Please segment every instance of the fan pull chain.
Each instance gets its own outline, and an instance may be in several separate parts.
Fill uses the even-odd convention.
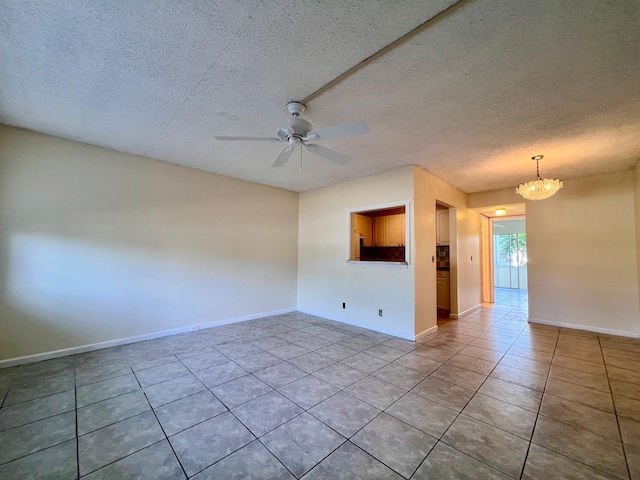
[[[303,151],[302,145],[300,145],[300,174],[302,174],[302,149]]]

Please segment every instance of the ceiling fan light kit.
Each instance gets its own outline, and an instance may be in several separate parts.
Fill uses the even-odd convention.
[[[314,130],[312,124],[299,116],[306,112],[306,106],[299,102],[289,102],[286,107],[291,117],[285,117],[275,103],[266,98],[252,97],[252,101],[259,110],[278,127],[277,137],[250,137],[228,136],[214,136],[219,141],[253,141],[276,142],[287,142],[288,144],[277,157],[272,167],[283,167],[298,146],[306,148],[310,152],[325,158],[340,165],[344,165],[350,161],[349,157],[317,144],[313,142],[369,133],[368,127],[364,121],[356,121]]]
[[[557,193],[559,189],[563,188],[563,183],[560,179],[554,178],[541,178],[539,172],[539,161],[545,156],[541,155],[535,155],[530,159],[536,161],[537,179],[520,184],[516,189],[516,193],[520,194],[524,198],[530,200],[542,200],[550,197]]]

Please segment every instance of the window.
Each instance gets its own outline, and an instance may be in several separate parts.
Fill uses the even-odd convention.
[[[381,262],[401,264],[407,264],[406,252],[407,226],[406,218],[407,204],[349,211],[349,262]]]

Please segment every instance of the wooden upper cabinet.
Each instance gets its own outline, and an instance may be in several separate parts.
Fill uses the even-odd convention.
[[[373,246],[373,237],[372,218],[367,216],[358,214],[354,214],[354,233],[358,234],[363,240],[363,246]]]
[[[449,210],[448,209],[444,210],[436,210],[436,241],[437,245],[449,245],[450,241],[449,234]]]
[[[386,242],[387,246],[400,246],[404,245],[404,215],[397,214],[399,215],[391,215],[387,217],[387,235]]]
[[[373,235],[372,218],[370,217],[363,216],[363,230],[361,234],[363,237],[363,246],[373,246]]]
[[[385,246],[386,238],[386,225],[387,227],[386,217],[375,217],[373,220],[373,228],[374,242],[374,246]]]
[[[405,214],[395,214],[386,216],[374,217],[373,222],[373,232],[375,240],[375,246],[405,246]]]

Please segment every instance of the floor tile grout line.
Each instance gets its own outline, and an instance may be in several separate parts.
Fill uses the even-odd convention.
[[[457,414],[456,417],[451,423],[447,429],[438,437],[433,437],[431,438],[436,438],[436,442],[432,448],[422,460],[418,466],[417,468],[420,468],[420,466],[429,455],[429,454],[433,449],[438,442],[442,441],[446,444],[442,439],[451,426],[462,413],[462,412],[466,407],[468,404],[475,396],[478,392],[479,388],[483,385],[481,384],[472,396],[462,409],[458,412],[458,416]],[[465,345],[465,347],[459,351],[458,351],[448,359],[444,362],[441,362],[441,365],[425,377],[425,379],[429,377],[443,365],[447,363],[452,358],[459,354],[463,349],[470,345],[470,343],[479,338],[479,336],[483,334],[487,330],[497,323],[499,320],[494,321],[489,327],[487,327],[483,330],[482,330],[480,334],[474,337],[474,340],[473,340]],[[410,392],[416,387],[414,386],[408,391],[395,401],[392,405],[398,401]],[[482,461],[483,460],[475,459],[477,460],[491,468],[495,468],[488,464]],[[422,398],[427,398],[427,400],[433,401],[438,404],[446,407],[447,406],[440,403],[425,397]],[[499,359],[498,361],[492,370],[493,371],[497,366],[499,362]],[[486,375],[485,380],[481,383],[484,383],[489,376],[490,375]],[[388,408],[382,411],[385,413],[386,413],[386,411],[389,407],[386,407]],[[505,357],[503,356],[507,353],[505,352],[500,358]],[[412,476],[414,475],[417,470],[417,469],[413,472]],[[404,423],[407,423],[402,421],[404,420],[399,419],[398,420]],[[425,432],[422,433],[424,433],[427,435],[431,436],[431,435]],[[408,424],[406,424],[412,426],[413,428],[417,428],[412,425]],[[426,342],[426,346],[427,345],[431,342]],[[389,415],[394,416],[392,415],[387,413],[387,415]],[[419,429],[417,429],[420,431],[423,431]],[[406,354],[410,353],[412,352],[409,352]],[[437,378],[439,377],[435,377],[433,378]],[[481,348],[483,347],[478,347]],[[446,382],[449,383],[451,382]],[[452,384],[455,385],[457,384]],[[484,423],[486,422],[481,422]],[[454,448],[456,447],[451,447]],[[469,454],[464,454],[467,455]],[[400,358],[402,358],[401,356]],[[481,375],[483,375],[482,373]],[[488,423],[487,425],[489,425]],[[507,433],[509,433],[508,431]],[[459,449],[458,451],[460,451]],[[464,453],[463,451],[462,453]],[[474,456],[473,458],[475,458]],[[437,336],[436,337],[437,339]],[[514,340],[515,342],[515,339]],[[513,341],[512,342],[513,344]]]
[[[271,390],[260,394],[252,398],[232,407],[230,407],[221,399],[213,393],[213,389],[218,387],[232,382],[248,376],[254,376],[252,372],[248,372],[248,374],[228,381],[229,382],[222,383],[210,388],[205,385],[205,386],[210,392],[216,398],[225,406],[230,413],[231,410],[247,404],[252,401],[262,397],[277,390],[272,387],[268,385],[271,389]],[[256,376],[255,378],[259,380]]]
[[[588,464],[584,462],[571,457],[561,452],[556,451],[549,448],[545,446],[535,443],[535,445],[548,450],[556,454],[587,467],[606,474],[611,476],[611,474],[601,469]],[[592,432],[574,424],[564,422],[564,421],[549,417],[540,413],[542,402],[540,405],[538,414],[536,420],[536,425],[539,418],[542,417],[549,418],[553,420],[570,426],[577,427],[606,439],[613,440],[608,437],[603,436],[595,432]],[[552,359],[555,358],[556,351],[555,348]],[[625,461],[628,469],[628,463],[625,454]],[[558,336],[559,341],[562,330],[560,330]],[[549,375],[547,378],[547,384],[551,377]],[[534,444],[532,434],[532,439],[531,444]],[[545,386],[545,391],[544,395],[546,394],[546,383]],[[544,396],[542,400],[544,401]],[[535,426],[534,431],[535,433]],[[616,417],[617,420],[617,414]],[[528,457],[528,451],[527,454]]]
[[[473,395],[469,399],[458,413],[454,419],[449,425],[445,431],[442,434],[438,440],[440,443],[440,441],[449,446],[465,454],[491,468],[505,474],[506,475],[511,476],[504,472],[498,468],[485,462],[485,461],[475,457],[474,456],[462,451],[458,449],[452,445],[450,445],[444,440],[443,439],[444,437],[451,427],[456,421],[463,413],[464,410],[478,393],[479,391],[487,380],[491,374],[497,367],[502,359],[506,355],[509,350],[507,349],[502,355],[496,364],[491,371],[486,377],[485,379],[475,391]],[[476,420],[499,430],[501,430],[507,433],[511,433],[500,428],[483,421],[474,418],[474,420]],[[485,331],[492,326],[496,324],[499,320],[494,321],[489,327],[486,328],[483,332]],[[511,346],[515,342],[515,338],[510,345]],[[524,466],[524,461],[523,463],[523,468]],[[477,339],[479,336],[475,338]],[[479,347],[477,348],[481,348],[483,347]],[[525,456],[525,460],[526,462],[526,458]],[[504,316],[507,314],[503,315]],[[501,399],[496,399],[499,400]],[[510,402],[505,402],[508,403]],[[530,446],[530,441],[529,444]]]
[[[78,413],[77,390],[77,380],[76,371],[74,367],[74,401],[75,425],[75,433],[76,455],[76,478],[80,478],[80,457],[79,434]]]
[[[343,442],[340,446],[348,442],[357,447],[366,454],[384,465],[388,468],[397,473],[401,476],[407,478],[388,465],[382,460],[376,457],[368,452],[351,440],[353,438],[361,431],[374,421],[377,418],[382,414],[385,413],[384,411],[372,406],[374,408],[380,411],[370,420],[358,429],[351,435],[347,437],[342,434],[334,429],[329,425],[319,418],[314,415],[311,412],[307,412],[312,416],[325,425],[335,431],[344,438],[345,438],[345,442]],[[319,465],[321,462],[320,460],[311,470]],[[334,451],[338,449],[341,447],[337,447]],[[356,397],[353,397],[359,400],[361,400]],[[335,395],[337,395],[338,391]],[[420,463],[422,463],[423,459]],[[349,392],[343,392],[348,393]]]
[[[1,463],[0,466],[6,465],[12,462],[46,450],[61,444],[79,438],[76,436],[72,438],[54,443],[45,447],[14,458],[6,462]],[[71,409],[69,411],[54,415],[41,420],[44,420],[69,413],[71,413]],[[24,424],[27,425],[32,424],[37,422],[31,422],[28,424]],[[10,431],[6,430],[2,433]],[[14,428],[19,428],[18,426]]]
[[[202,471],[216,464],[238,451],[250,444],[257,441],[270,451],[259,439],[275,430],[286,423],[296,418],[306,412],[304,410],[282,424],[279,425],[259,436],[258,436],[251,430],[249,426],[244,423],[240,418],[235,415],[235,413],[230,410],[227,411],[246,429],[247,429],[254,438],[252,441],[240,447],[214,462],[206,467]],[[281,464],[283,463],[280,460],[277,456],[272,454]],[[285,464],[282,465],[289,471]]]
[[[290,418],[287,422],[283,422],[286,423],[294,419],[295,418],[296,418],[304,413],[308,413],[309,414],[314,418],[322,423],[333,431],[335,431],[332,427],[328,425],[321,420],[316,417],[310,412],[303,407],[297,404],[293,401],[289,399],[288,400],[293,402],[295,404],[300,408],[303,410],[297,415],[291,419]],[[260,439],[272,431],[280,427],[282,424],[275,427],[271,430],[260,437],[258,438],[257,436],[257,440],[260,441]],[[321,401],[324,401],[333,396],[338,394],[340,391],[344,391],[344,389],[339,389],[338,392],[337,392],[323,400]],[[227,410],[231,413],[237,418],[240,423],[244,425],[244,424],[239,418],[235,416],[231,410]],[[343,438],[345,438],[339,432],[335,432],[339,435]],[[250,375],[254,375],[255,372],[249,372]],[[249,429],[249,431],[251,431],[248,426],[245,425],[245,428]],[[280,359],[284,362],[288,363],[286,360],[282,359]],[[318,465],[321,461],[317,463],[313,468]],[[334,360],[334,364],[339,362]],[[276,391],[277,393],[277,389],[273,389],[272,391]],[[312,374],[307,374],[307,376],[311,375]],[[282,395],[279,391],[278,393],[281,395]],[[348,439],[344,440],[347,441],[348,441]],[[264,368],[268,368],[270,367],[266,367]],[[375,416],[377,417],[379,414]],[[262,395],[266,395],[266,392],[265,394]],[[260,397],[255,397],[257,398],[261,397],[259,396]],[[370,423],[369,421],[367,424]],[[219,461],[223,459],[218,460]],[[379,342],[382,343],[384,342]],[[244,402],[247,403],[249,402]],[[318,402],[321,403],[323,402]],[[312,408],[314,407],[309,407]],[[331,360],[333,360],[332,358]],[[388,363],[390,363],[389,361]],[[316,376],[315,378],[317,378]],[[233,381],[232,379],[231,381]],[[291,381],[290,383],[292,383]],[[211,393],[213,393],[212,391]],[[270,393],[269,391],[268,393]],[[345,393],[347,393],[346,391]],[[249,401],[251,401],[250,399]],[[350,436],[349,438],[351,438]],[[262,443],[261,441],[260,443]],[[217,463],[216,461],[215,463]],[[280,463],[282,463],[281,461]],[[343,443],[344,445],[344,442]],[[266,446],[265,447],[266,449]],[[286,466],[285,467],[286,469]]]
[[[14,379],[13,377],[12,377],[8,387],[7,387],[6,391],[3,395],[1,400],[0,401],[0,409],[4,407],[5,406],[4,404],[8,396],[10,390],[12,386]]]
[[[532,430],[530,439],[522,466],[521,471],[519,478],[522,479],[526,466],[534,436],[540,415],[541,408],[544,401],[544,397],[546,390],[547,385],[549,381],[550,375],[551,366],[549,370],[547,374],[544,388],[536,414],[536,416]],[[554,350],[552,354],[551,361],[551,365],[553,364],[553,361],[560,336],[560,332],[559,330],[554,346]]]
[[[600,339],[600,335],[598,335],[598,343],[603,360],[605,370],[608,384],[609,385],[611,400],[613,405],[615,417],[619,435],[624,457],[627,470],[628,478],[633,478],[632,476],[627,454],[627,450],[622,433],[622,429],[620,423],[617,406],[613,390],[609,376],[607,365],[602,348],[601,340]]]
[[[118,420],[88,432],[79,435],[78,428],[77,413],[79,409],[98,404],[99,403],[131,393],[138,391],[134,390],[113,396],[103,400],[86,405],[82,407],[77,407],[77,388],[76,391],[76,438],[79,449],[79,440],[80,438],[112,426],[124,421],[140,416],[150,411],[151,411],[155,414],[154,410],[149,401],[145,392],[135,374],[135,372],[132,372],[136,381],[138,384],[139,390],[144,396],[150,409]],[[130,453],[111,462],[93,471],[98,470],[147,448],[152,445],[153,445],[159,442],[154,442],[154,443]],[[156,416],[159,425],[164,432],[161,425]],[[78,449],[78,464],[80,457]],[[165,439],[167,439],[165,432]],[[79,465],[78,467],[78,473],[79,471]]]
[[[152,407],[151,410],[155,418],[165,437],[164,439],[154,443],[158,443],[164,440],[168,444],[172,451],[182,470],[185,475],[185,478],[189,478],[185,468],[179,458],[175,450],[173,445],[169,439],[165,429],[160,421],[157,416],[155,411]],[[152,445],[147,446],[143,448],[147,448]],[[136,452],[143,450],[141,449]]]
[[[405,478],[412,478],[431,452],[440,441],[440,438],[437,438],[413,425],[412,425],[405,421],[396,417],[389,413],[387,413],[385,408],[385,410],[383,410],[351,437],[352,438],[359,432],[381,415],[385,414],[400,422],[405,424],[412,428],[417,430],[422,433],[435,440],[434,444],[420,461],[409,477],[405,477],[399,472],[376,457],[373,457]],[[406,392],[402,397],[397,400],[398,401],[410,392]],[[367,453],[365,449],[361,449]],[[360,448],[359,446],[353,442],[353,443]]]
[[[506,355],[509,350],[508,348],[501,356],[496,365],[491,371],[485,378],[478,388],[474,391],[474,393],[469,399],[458,413],[454,419],[447,428],[438,439],[438,441],[441,441],[446,444],[450,446],[445,440],[443,440],[444,437],[451,427],[463,413],[464,410],[473,399],[478,394],[479,390],[486,381],[490,376],[491,374],[499,364],[500,360]],[[509,476],[506,472],[504,472],[498,468],[485,462],[485,461],[464,452],[462,452],[480,462],[484,464],[495,470],[499,471]],[[474,417],[470,417],[480,422],[502,431],[503,431],[512,435],[515,435],[510,432],[506,432],[505,430],[501,429],[500,428],[483,421],[475,419]],[[491,326],[492,326],[498,323],[499,319],[505,317],[508,313],[509,312],[506,313],[499,317],[500,318],[491,324]],[[519,336],[517,338],[512,341],[509,347],[510,348]],[[526,455],[525,458],[523,462],[523,469],[526,461]],[[529,447],[531,442],[529,439]],[[532,431],[532,436],[533,434],[533,429]],[[435,377],[433,378],[437,378],[439,377]],[[450,383],[452,382],[448,382],[446,383]],[[508,403],[510,402],[506,402],[504,403]],[[517,438],[521,438],[523,437],[519,437]],[[451,446],[454,448],[456,447]],[[512,382],[507,382],[510,383]],[[438,403],[440,402],[435,402]]]
[[[394,471],[396,471],[387,465],[381,460],[375,457],[367,452],[351,441],[351,440],[354,436],[377,418],[383,413],[387,413],[385,411],[380,409],[377,407],[370,404],[369,403],[354,396],[345,391],[345,389],[339,389],[338,391],[309,408],[310,409],[305,409],[305,408],[298,404],[293,400],[289,399],[291,401],[303,410],[302,412],[286,422],[282,423],[284,424],[279,425],[268,432],[258,437],[258,441],[259,440],[268,434],[273,431],[292,420],[300,416],[305,413],[309,414],[310,415],[315,419],[336,433],[340,436],[346,440],[340,444],[334,451],[341,447],[344,443],[349,442],[353,444],[357,447],[364,451],[365,453],[373,458],[377,461],[383,464]],[[351,396],[355,399],[363,402],[366,403],[372,407],[380,411],[371,419],[371,420],[367,422],[355,432],[351,435],[348,437],[346,437],[341,433],[336,430],[330,425],[325,422],[321,419],[315,416],[310,410],[320,404],[329,399],[342,392]],[[307,472],[305,472],[305,474],[317,467],[319,464],[333,452],[328,453],[323,459],[319,461]],[[350,385],[346,387],[344,388],[346,388],[358,382],[355,382]],[[338,389],[340,387],[335,387],[335,385],[331,385]],[[238,419],[241,423],[242,423],[240,419]],[[410,427],[417,428],[413,426],[412,426]],[[427,434],[428,435],[432,437],[433,438],[431,435]],[[266,445],[264,446],[268,449]],[[311,375],[313,374],[309,374],[307,375]],[[405,396],[407,392],[405,392]],[[424,433],[426,434],[426,432],[422,432]],[[424,461],[424,459],[420,462]],[[406,422],[402,422],[405,423],[406,425]],[[385,367],[380,367],[383,368]],[[366,378],[368,377],[363,377]]]
[[[349,442],[349,439],[337,433],[345,440],[339,444],[336,448],[332,450],[326,455],[322,459],[315,463],[315,465],[305,472],[300,476],[295,475],[291,472],[293,476],[297,479],[301,478],[310,472],[323,462],[327,458],[341,447],[346,443]],[[319,421],[329,428],[332,428],[325,424],[318,419],[314,417],[313,418]],[[266,445],[262,444],[277,458],[277,456],[271,452]],[[261,437],[260,438],[264,437],[264,435]],[[336,430],[331,429],[334,431]]]
[[[76,437],[70,438],[66,440],[60,441],[48,446],[35,451],[24,454],[2,463],[0,463],[0,467],[5,466],[13,462],[39,453],[50,449],[60,445],[64,443],[69,442],[76,439]],[[68,413],[70,412],[65,412]]]
[[[17,402],[7,405],[6,404],[2,406],[2,408],[6,408],[32,401],[45,398],[54,395],[68,391],[69,391],[75,388],[73,387],[69,387],[71,388],[66,388],[62,390],[55,392],[39,396],[38,396]],[[9,391],[7,394],[7,398],[9,396],[8,395]]]
[[[0,430],[0,433],[10,432],[12,430],[19,428],[36,423],[42,420],[46,420],[63,414],[68,413],[76,409],[77,408],[71,408],[68,410],[60,412],[40,418],[23,423],[4,430]],[[3,408],[9,408],[13,406],[12,404],[11,406]],[[71,391],[72,389],[66,390]],[[42,398],[47,398],[45,397],[39,397]],[[64,393],[63,391],[59,393]],[[20,404],[15,404],[18,405]]]
[[[155,418],[157,423],[161,430],[163,434],[173,453],[180,466],[185,474],[185,478],[189,477],[186,472],[186,470],[183,465],[175,451],[173,446],[162,424],[158,418],[156,413],[148,397],[135,373],[134,372],[134,376],[149,406],[149,407]],[[132,454],[142,450],[140,449],[132,453]]]
[[[402,477],[407,479],[411,479],[413,477],[424,461],[435,447],[438,442],[437,440],[425,455],[420,461],[409,477],[406,477],[401,473],[389,465],[386,464],[383,460],[378,458],[371,454],[355,443],[350,442],[365,453],[384,465],[388,468],[395,472]],[[385,412],[381,412],[376,418],[380,415]]]
[[[441,439],[437,442],[440,442],[447,446],[456,450],[471,458],[484,465],[512,479],[516,480],[516,477],[514,477],[510,474],[501,469],[496,466],[492,465],[481,459],[480,459],[469,453],[465,452],[458,447],[452,445],[445,440]]]
[[[127,454],[112,461],[104,465],[81,476],[76,477],[78,478],[82,478],[93,473],[103,469],[120,461],[124,459],[132,456],[146,449],[158,444],[162,442],[167,439],[162,439],[135,451]]]
[[[292,472],[284,463],[281,459],[270,450],[267,445],[264,444],[260,439],[269,433],[265,434],[260,437],[256,437],[256,441],[262,445],[282,466],[295,478],[300,478]],[[250,445],[249,443],[247,446]],[[296,418],[298,417],[293,417]]]
[[[256,441],[263,445],[266,449],[270,451],[266,445],[259,439],[280,427],[281,426],[298,417],[305,413],[307,413],[311,415],[308,410],[282,394],[278,390],[267,384],[271,389],[271,391],[261,394],[247,401],[233,407],[234,409],[252,401],[265,395],[269,393],[276,392],[281,395],[289,401],[290,401],[302,410],[302,411],[293,417],[282,424],[279,425],[270,430],[259,437],[254,434],[251,430],[248,425],[247,425],[238,417],[234,413],[231,408],[215,395],[215,394],[212,390],[212,388],[232,382],[240,378],[248,376],[252,376],[257,379],[261,381],[259,378],[254,375],[257,371],[264,370],[264,368],[254,372],[247,371],[247,375],[243,375],[242,377],[238,377],[230,380],[217,385],[213,387],[209,387],[203,383],[203,386],[217,399],[222,403],[226,409],[226,412],[222,412],[212,417],[182,430],[182,432],[194,426],[205,422],[222,414],[227,412],[233,415],[234,418],[241,424],[254,436],[254,440],[230,453],[224,457],[220,458],[210,465],[209,465],[195,474],[196,475],[202,471],[216,464],[239,450]],[[272,454],[277,460],[280,463],[295,477],[297,478],[295,474],[288,469],[277,456]],[[289,363],[285,360],[280,358],[281,362],[278,363]],[[328,425],[321,422],[333,431],[336,431]],[[230,359],[231,362],[239,366],[233,359]],[[175,436],[176,435],[181,432],[176,432]],[[337,432],[341,437],[345,438]],[[338,393],[337,391],[335,394],[331,395],[332,396]],[[320,422],[322,420],[316,419]],[[309,376],[310,374],[305,375]],[[270,367],[265,367],[266,368]]]
[[[510,478],[515,478],[506,473],[496,467],[489,464],[483,461],[478,459],[470,454],[465,452],[461,450],[457,447],[448,443],[444,440],[440,439],[437,443],[442,443],[455,450],[479,462],[493,470],[494,470]]]

